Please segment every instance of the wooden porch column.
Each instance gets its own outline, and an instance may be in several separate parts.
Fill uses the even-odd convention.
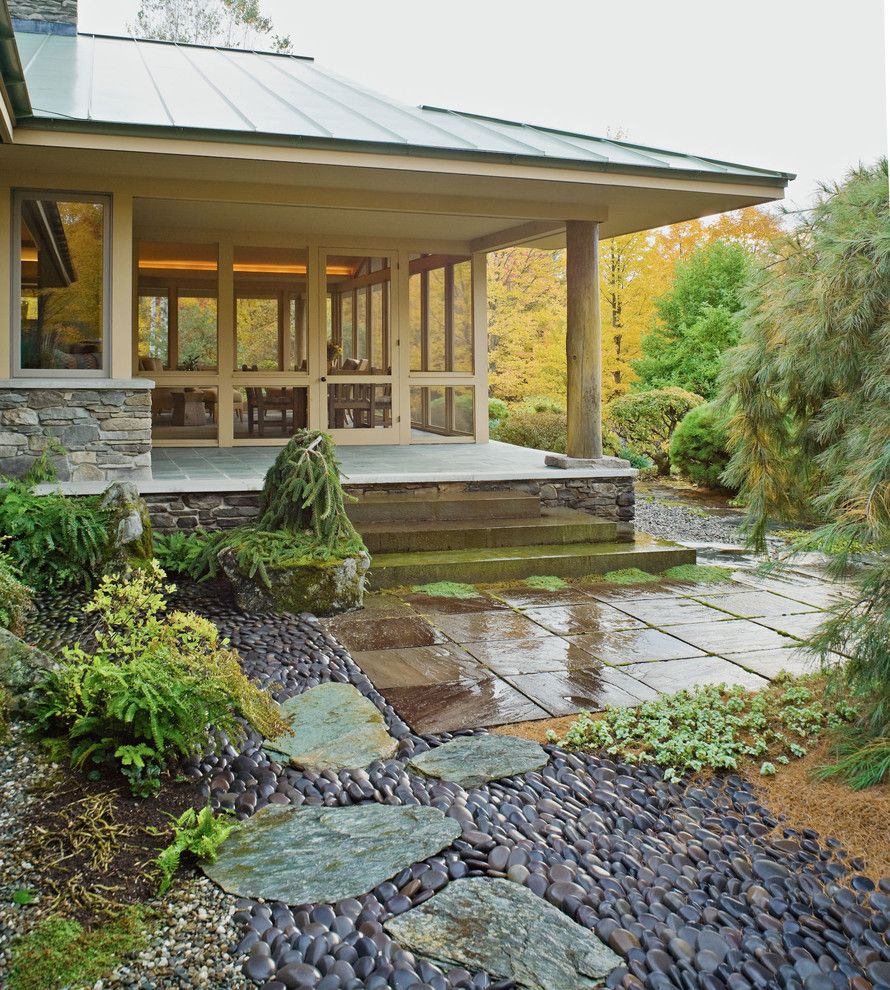
[[[566,226],[567,334],[566,338],[567,374],[567,457],[588,459],[602,457],[602,421],[601,376],[602,371],[599,284],[599,260],[598,223],[594,221],[570,220]]]

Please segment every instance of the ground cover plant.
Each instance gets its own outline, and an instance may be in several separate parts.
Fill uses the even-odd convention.
[[[441,581],[420,585],[412,586],[411,592],[437,597],[464,599],[479,597],[479,593],[474,585],[455,582]]]
[[[733,411],[728,428],[734,453],[725,477],[739,489],[747,505],[750,542],[762,550],[770,520],[821,522],[808,541],[833,557],[833,571],[843,573],[861,547],[869,547],[869,565],[860,572],[855,600],[836,609],[810,642],[822,657],[839,652],[852,659],[832,675],[838,690],[857,699],[858,718],[839,735],[833,770],[858,788],[890,778],[890,310],[890,208],[887,197],[888,160],[856,169],[842,184],[826,189],[805,225],[778,245],[773,263],[758,274],[745,312],[741,344],[729,354],[722,399]]]
[[[174,588],[164,583],[165,573],[155,564],[151,570],[137,572],[125,580],[105,577],[84,611],[98,621],[90,651],[79,645],[64,648],[59,669],[50,673],[42,686],[43,698],[36,717],[35,733],[62,738],[69,747],[74,765],[109,764],[119,767],[134,793],[144,796],[158,793],[161,773],[174,755],[186,756],[208,746],[210,726],[236,740],[244,735],[244,719],[270,738],[287,730],[272,700],[243,675],[237,653],[220,641],[215,625],[193,613],[167,612],[166,597]]]
[[[55,915],[43,919],[27,934],[14,939],[11,947],[12,965],[7,990],[46,990],[50,988],[91,986],[127,957],[147,944],[148,938],[144,911],[131,907],[121,911],[118,915],[89,930],[76,920]]]
[[[826,730],[848,723],[856,714],[855,708],[842,699],[831,701],[825,697],[824,684],[812,679],[795,679],[779,678],[768,687],[752,693],[739,686],[709,685],[671,695],[633,708],[607,708],[598,718],[583,712],[558,743],[566,748],[602,750],[630,763],[653,763],[666,768],[665,778],[677,781],[688,771],[696,773],[708,770],[737,770],[747,763],[758,763],[761,775],[771,775],[793,758],[800,758]]]

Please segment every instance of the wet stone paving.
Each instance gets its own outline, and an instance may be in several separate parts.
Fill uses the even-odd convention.
[[[746,780],[732,775],[670,784],[654,766],[630,766],[610,758],[545,746],[545,765],[473,787],[413,772],[411,761],[451,741],[477,737],[479,730],[425,734],[399,690],[437,691],[441,709],[462,696],[451,688],[473,683],[485,661],[455,655],[445,643],[376,645],[368,654],[401,650],[398,670],[428,680],[409,687],[378,690],[372,664],[363,669],[346,647],[311,616],[243,615],[218,587],[184,588],[177,603],[207,615],[242,653],[245,670],[281,702],[326,683],[350,684],[379,711],[396,746],[394,755],[357,769],[315,771],[287,765],[254,732],[239,748],[226,744],[219,755],[187,761],[182,769],[201,783],[214,808],[228,808],[244,821],[263,808],[314,809],[315,817],[360,806],[418,809],[455,824],[454,838],[382,881],[369,879],[369,889],[331,902],[290,903],[241,897],[236,902],[245,975],[264,990],[316,987],[320,990],[438,990],[560,986],[521,956],[540,954],[533,939],[505,954],[510,919],[496,915],[480,936],[490,946],[491,972],[477,955],[459,959],[429,946],[429,937],[407,921],[419,907],[436,945],[450,944],[448,912],[434,913],[436,895],[448,891],[444,905],[458,903],[468,890],[459,884],[477,878],[517,884],[616,953],[603,985],[628,990],[742,990],[777,987],[792,990],[890,990],[890,880],[876,886],[833,840],[779,826]],[[440,630],[427,602],[373,603],[363,618],[369,627],[391,606],[391,617],[423,621]],[[718,658],[752,674],[758,653],[762,677],[776,667],[776,647],[752,648],[734,640],[739,650]],[[596,602],[618,608],[631,601],[688,597],[674,589],[650,586],[644,600],[625,587],[566,606]],[[482,678],[508,686],[520,677],[556,673],[566,682],[582,670],[559,663],[556,651],[553,670]],[[459,679],[444,685],[431,682],[426,659],[440,659]],[[341,852],[360,868],[364,845],[346,837]],[[634,658],[631,665],[663,670],[675,660]],[[756,617],[734,620],[729,606],[714,623],[757,622]],[[706,647],[691,644],[684,661],[700,659]],[[522,607],[546,608],[539,595],[529,595]],[[521,606],[515,601],[495,603],[490,612]],[[542,628],[541,645],[560,638]],[[506,695],[507,711],[524,704]],[[501,975],[504,956],[510,957],[509,975]],[[419,661],[410,654],[415,649],[430,650]]]

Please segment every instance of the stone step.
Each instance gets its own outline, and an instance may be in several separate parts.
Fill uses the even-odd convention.
[[[390,523],[386,522],[360,523],[358,528],[370,552],[374,554],[503,547],[608,542],[616,541],[617,523],[599,519],[580,510],[556,509],[546,510],[537,518],[492,519],[484,522],[445,520]]]
[[[475,584],[519,580],[534,576],[578,577],[634,567],[654,574],[680,564],[695,563],[695,550],[639,535],[633,542],[560,544],[403,553],[382,553],[373,556],[370,575],[371,590],[446,581]]]
[[[494,491],[439,493],[418,489],[415,495],[376,493],[364,495],[356,502],[347,505],[347,513],[355,525],[370,523],[399,523],[445,521],[483,521],[524,518],[538,518],[542,512],[538,495],[512,491]]]

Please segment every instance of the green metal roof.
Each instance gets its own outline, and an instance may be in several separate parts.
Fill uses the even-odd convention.
[[[88,34],[69,36],[18,33],[16,38],[33,110],[20,112],[20,123],[64,129],[99,129],[121,133],[152,132],[168,136],[199,136],[259,144],[285,143],[311,147],[351,147],[401,154],[421,154],[463,158],[480,156],[601,170],[677,172],[778,185],[794,177],[787,173],[750,167],[623,142],[426,106],[410,107],[366,89],[325,69],[307,57]]]

